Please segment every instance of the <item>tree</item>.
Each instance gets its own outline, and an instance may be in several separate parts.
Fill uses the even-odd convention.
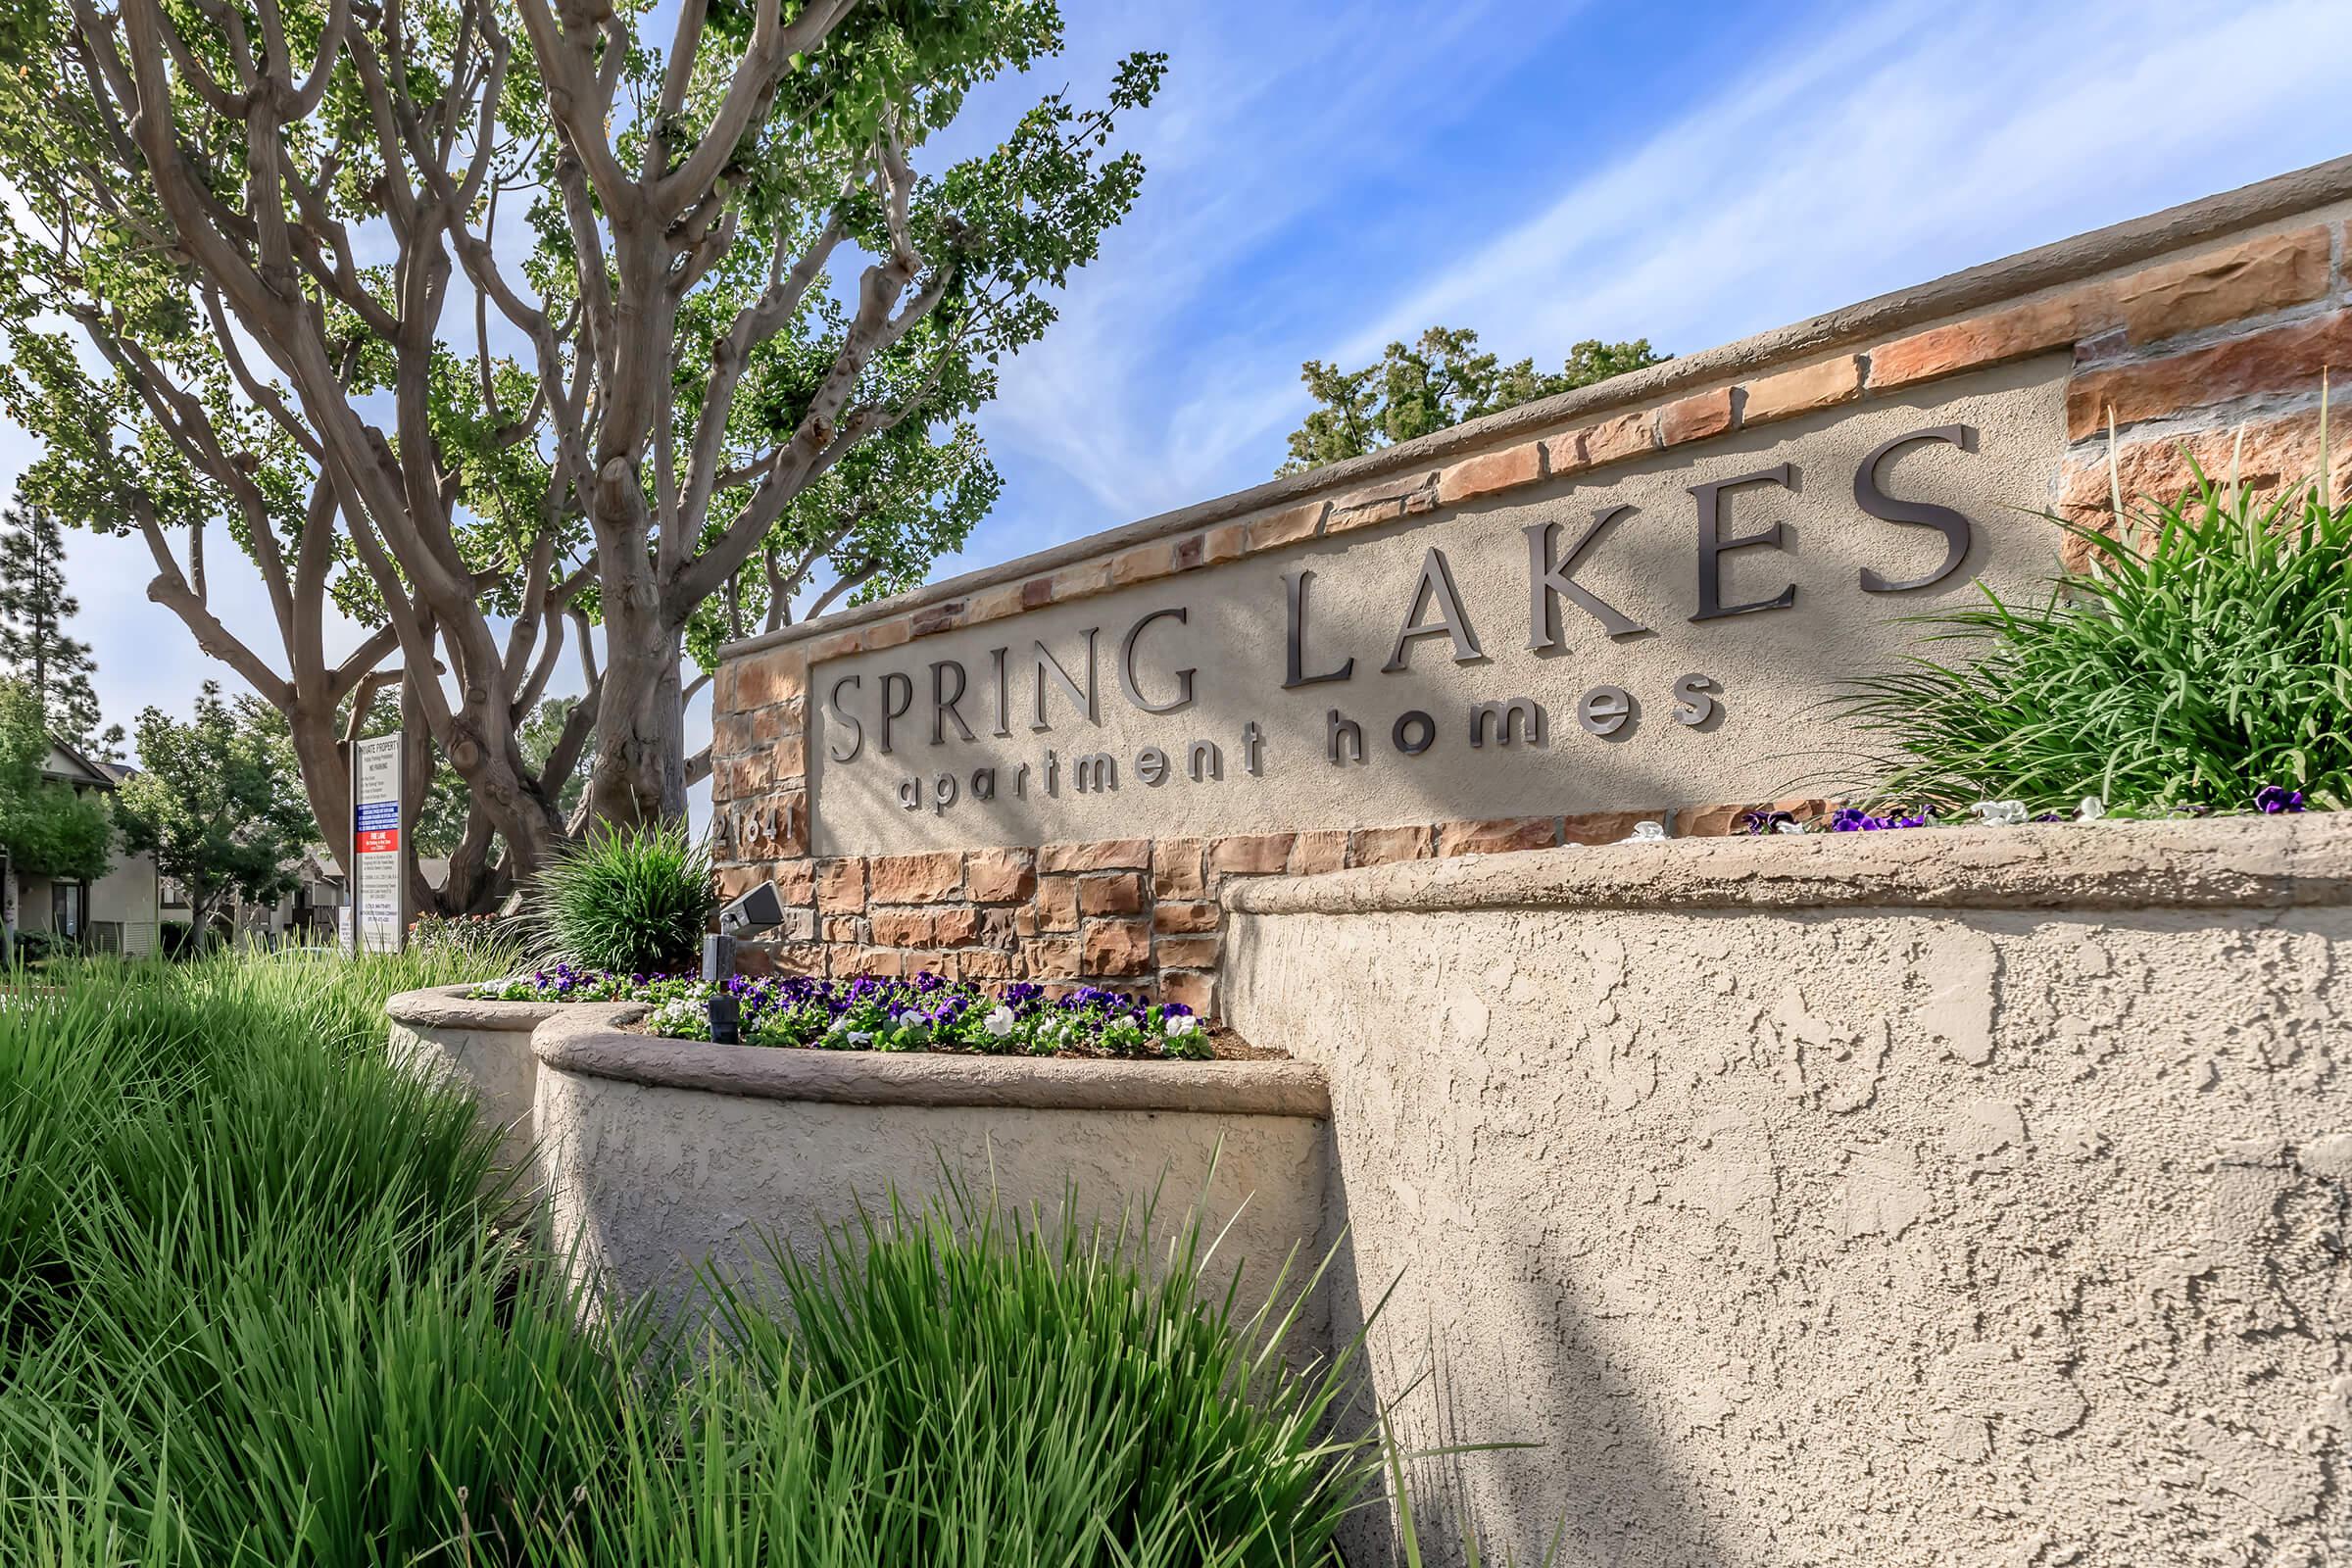
[[[218,682],[206,682],[191,721],[179,722],[152,706],[141,712],[135,730],[141,770],[122,782],[116,803],[125,848],[152,855],[159,873],[175,879],[187,892],[194,928],[202,933],[224,899],[271,902],[292,888],[313,825],[279,741],[255,698],[224,702]]]
[[[1305,361],[1300,374],[1318,407],[1288,439],[1289,459],[1278,471],[1287,474],[1310,469],[1665,361],[1644,338],[1616,343],[1587,340],[1574,345],[1560,372],[1538,372],[1531,358],[1504,366],[1494,353],[1477,353],[1474,330],[1441,327],[1428,328],[1413,345],[1392,341],[1378,364],[1350,372],[1320,361]]]
[[[106,874],[115,834],[115,822],[102,796],[78,793],[42,772],[51,746],[38,700],[24,682],[0,680],[0,876],[12,881],[21,872],[66,880],[90,881]],[[0,960],[14,959],[15,926],[13,916],[0,925]],[[0,908],[14,909],[14,896],[0,898]]]
[[[285,715],[319,820],[349,813],[333,718],[397,650],[404,709],[455,770],[508,855],[477,899],[538,866],[571,829],[559,804],[571,769],[593,755],[583,810],[617,822],[683,811],[683,644],[705,604],[732,593],[773,616],[831,579],[881,582],[970,513],[964,481],[914,514],[823,503],[826,476],[891,461],[954,466],[1001,360],[1048,329],[1057,289],[1135,201],[1141,162],[1110,150],[1117,119],[1153,96],[1163,58],[1130,56],[1097,108],[1047,95],[994,148],[920,177],[913,163],[978,84],[1058,50],[1061,19],[1050,0],[680,0],[667,49],[638,33],[648,8],[526,0],[263,0],[222,7],[154,0],[34,0],[1,21],[0,169],[15,192],[0,249],[0,309],[15,353],[0,397],[48,446],[25,484],[63,515],[144,537],[158,564],[151,592]],[[279,662],[211,612],[204,577],[207,531],[220,517],[268,584],[278,621]],[[588,691],[536,769],[520,743],[570,626]],[[326,596],[382,627],[348,659],[324,660],[316,624]],[[906,537],[870,549],[895,516]]]
[[[41,710],[48,732],[86,752],[97,752],[105,741],[120,741],[120,728],[102,737],[98,703],[90,678],[94,665],[89,645],[67,635],[63,623],[79,612],[78,603],[66,589],[62,530],[55,516],[40,508],[12,505],[0,514],[0,661],[12,678],[25,683]]]

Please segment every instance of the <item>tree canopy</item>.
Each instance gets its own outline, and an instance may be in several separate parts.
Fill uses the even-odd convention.
[[[23,681],[0,680],[0,844],[14,870],[65,880],[94,880],[106,873],[110,860],[116,826],[105,798],[96,792],[80,792],[43,774],[51,744],[37,698]]]
[[[1532,357],[1505,365],[1492,352],[1478,352],[1476,331],[1433,325],[1412,344],[1390,342],[1378,363],[1349,372],[1321,361],[1305,361],[1300,373],[1317,407],[1288,439],[1289,459],[1278,471],[1291,474],[1361,455],[1516,406],[1578,388],[1671,358],[1654,351],[1646,338],[1614,343],[1587,339],[1574,345],[1559,372],[1538,371]]]
[[[224,901],[240,896],[250,901],[270,902],[291,889],[313,832],[308,810],[266,708],[251,697],[224,700],[218,682],[206,682],[191,720],[179,721],[152,707],[142,710],[135,727],[140,768],[120,785],[117,807],[125,848],[152,855],[158,871],[187,889],[193,924],[201,931]]]
[[[622,821],[684,809],[683,659],[822,604],[906,585],[963,537],[997,489],[967,416],[994,393],[997,366],[1052,324],[1054,294],[1137,199],[1142,163],[1114,146],[1118,120],[1153,97],[1163,58],[1130,55],[1094,104],[1049,92],[978,153],[916,172],[977,85],[1045,62],[1062,45],[1060,12],[1048,0],[679,0],[655,38],[650,0],[584,6],[541,0],[31,0],[0,27],[0,170],[18,198],[0,219],[0,320],[12,347],[0,400],[47,448],[23,480],[29,498],[71,521],[142,537],[157,566],[149,592],[283,715],[318,820],[348,815],[338,717],[397,683],[404,712],[463,780],[484,857],[494,834],[507,857],[456,865],[443,906],[492,902],[576,827],[561,803],[587,759],[583,813]],[[276,627],[229,626],[215,612],[207,564],[223,533],[265,581]],[[529,757],[521,737],[568,645],[584,690],[553,744]],[[325,603],[377,629],[345,658],[324,653]]]

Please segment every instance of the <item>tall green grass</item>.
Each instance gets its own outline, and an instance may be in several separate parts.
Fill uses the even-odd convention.
[[[1331,1439],[1345,1368],[1292,1369],[1287,1315],[1200,1295],[1198,1240],[1150,1255],[1142,1229],[1010,1221],[959,1187],[933,1204],[893,1204],[806,1264],[778,1247],[773,1275],[712,1270],[704,1314],[659,1327],[645,1312],[575,1299],[561,1264],[492,1183],[498,1151],[466,1100],[386,1065],[382,1002],[397,990],[480,976],[484,960],[447,953],[302,963],[227,955],[181,966],[87,962],[0,1004],[0,1560],[75,1568],[285,1568],[289,1565],[837,1565],[1027,1563],[1126,1568],[1329,1562],[1336,1523],[1376,1478],[1373,1450]]]
[[[708,843],[692,839],[684,822],[671,820],[630,826],[599,825],[557,855],[531,885],[527,917],[540,956],[617,973],[679,973],[696,969],[706,923],[718,906]]]
[[[1984,606],[1929,619],[1929,643],[1970,656],[1950,662],[1925,655],[1856,683],[1848,710],[1894,747],[1876,791],[1881,799],[1951,812],[1987,798],[2019,798],[2034,810],[2070,810],[2086,795],[2127,810],[2251,810],[2265,786],[2302,792],[2314,807],[2352,804],[2352,505],[2336,504],[2312,483],[2268,496],[2198,473],[2196,489],[2169,503],[2117,504],[2127,522],[2120,538],[2074,528],[2092,554],[2087,569],[2066,575],[2040,605],[2012,605],[1986,589]]]

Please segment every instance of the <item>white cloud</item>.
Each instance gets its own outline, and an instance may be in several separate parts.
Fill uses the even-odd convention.
[[[1911,6],[1874,12],[1829,38],[1792,40],[1787,57],[1696,106],[1617,166],[1567,184],[1537,218],[1435,265],[1420,286],[1387,305],[1348,346],[1354,358],[1432,320],[1475,321],[1510,350],[1556,357],[1574,336],[1644,335],[1695,350],[2034,244],[2335,155],[2341,134],[2308,106],[2326,101],[2352,32],[2352,9],[2309,0],[2257,6],[2093,4],[2011,9]]]

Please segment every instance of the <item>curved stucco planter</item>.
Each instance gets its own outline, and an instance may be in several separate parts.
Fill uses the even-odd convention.
[[[390,1050],[394,1060],[434,1081],[461,1084],[477,1098],[482,1121],[501,1132],[503,1161],[513,1169],[529,1170],[534,1137],[533,1110],[539,1065],[531,1042],[532,1031],[542,1022],[564,1011],[588,1012],[608,1023],[640,1015],[645,1009],[637,1004],[564,1004],[484,1000],[466,996],[475,986],[462,983],[397,994],[387,1002]]]
[[[1236,1028],[1326,1069],[1333,1087],[1331,1215],[1349,1229],[1331,1283],[1335,1339],[1394,1284],[1367,1357],[1383,1406],[1434,1369],[1397,1413],[1402,1440],[1533,1445],[1463,1456],[1455,1498],[1490,1544],[1534,1561],[1565,1520],[1561,1561],[1634,1568],[1882,1564],[2337,1561],[2352,1537],[2352,1354],[2346,1350],[2352,1266],[2352,813],[2283,818],[1926,830],[1558,850],[1230,883],[1224,998]]]
[[[703,1258],[759,1266],[770,1236],[813,1259],[824,1228],[887,1206],[892,1191],[920,1203],[952,1173],[1011,1213],[1056,1215],[1071,1195],[1085,1216],[1115,1217],[1158,1195],[1152,1237],[1162,1241],[1197,1203],[1216,1244],[1208,1273],[1219,1288],[1237,1276],[1245,1304],[1266,1299],[1285,1266],[1312,1269],[1321,1233],[1328,1098],[1320,1071],[1296,1061],[1131,1062],[824,1052],[688,1044],[627,1032],[569,1007],[537,1028],[539,1161],[557,1231],[598,1282],[628,1296],[674,1293]]]

